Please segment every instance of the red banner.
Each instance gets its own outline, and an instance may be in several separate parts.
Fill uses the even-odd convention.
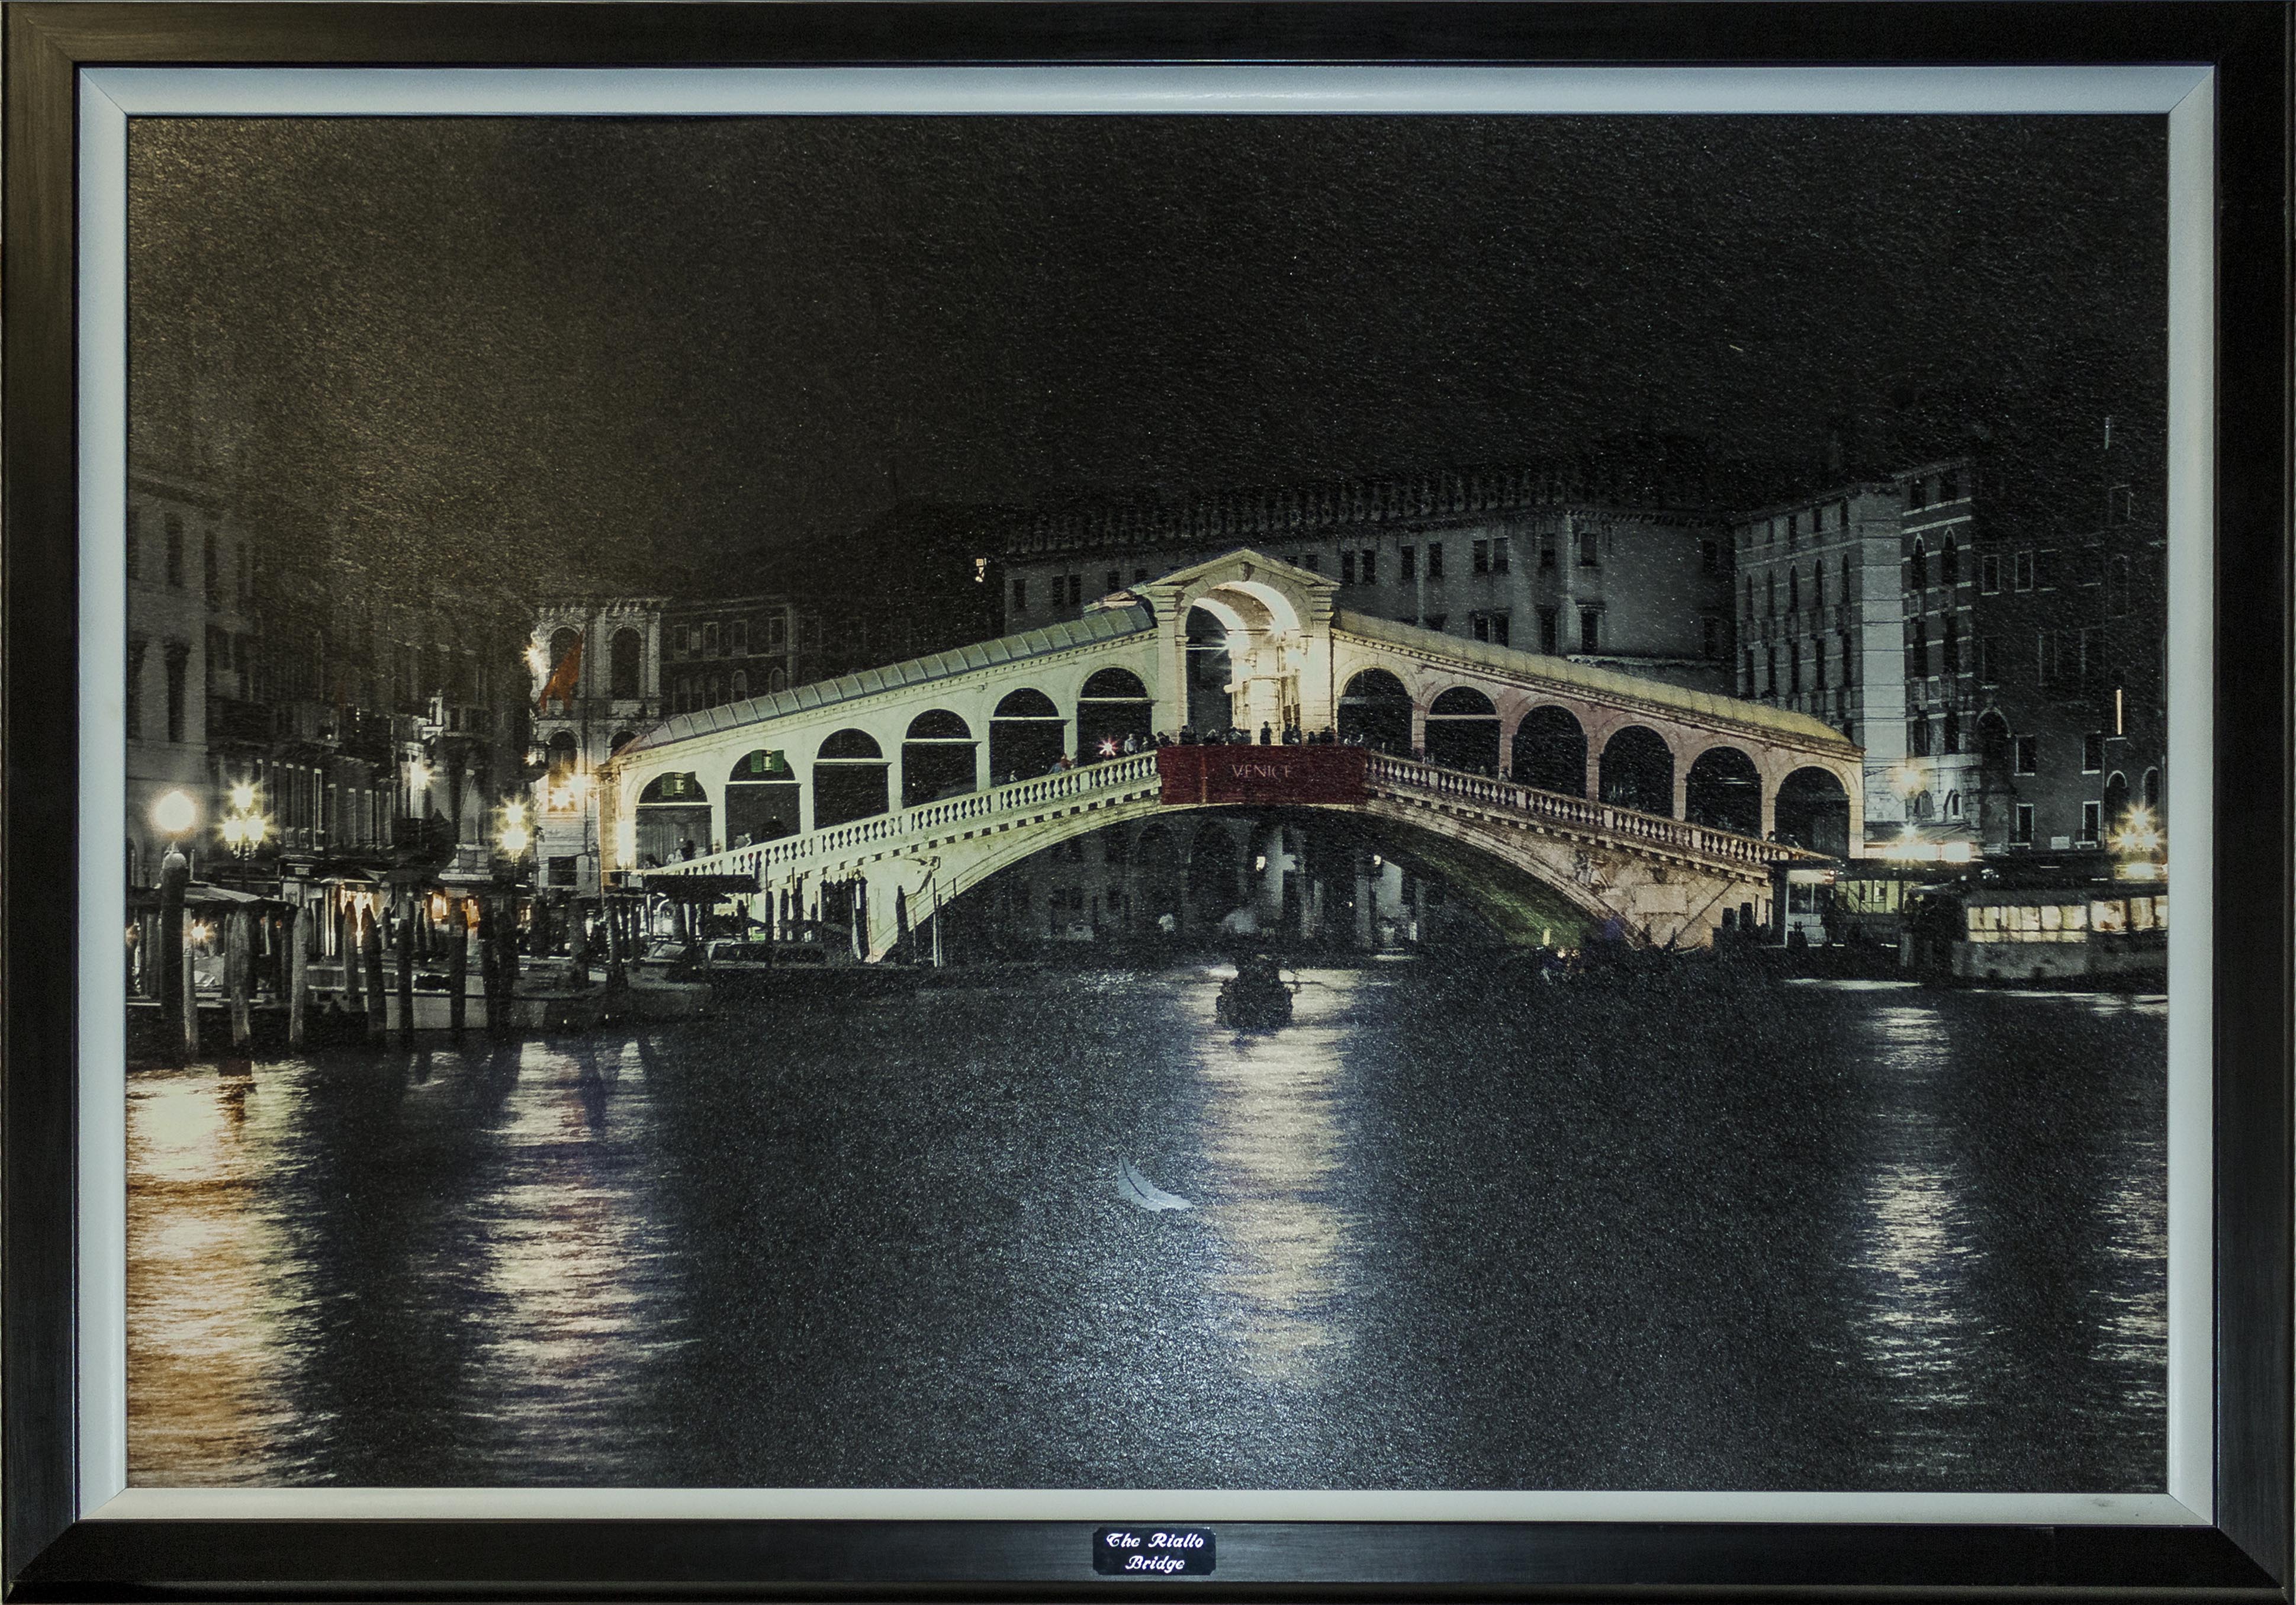
[[[1163,804],[1349,804],[1365,799],[1368,749],[1344,746],[1213,745],[1166,747],[1157,751]]]

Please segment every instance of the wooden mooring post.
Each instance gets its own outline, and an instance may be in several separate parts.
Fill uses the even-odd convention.
[[[380,910],[369,909],[363,916],[361,930],[361,955],[363,963],[369,1041],[381,1046],[387,1033],[388,1015],[385,975]]]
[[[226,982],[229,1012],[230,1045],[234,1054],[245,1054],[251,1043],[251,1015],[250,1000],[252,934],[252,912],[246,907],[235,907],[226,915]]]
[[[449,1028],[452,1039],[460,1043],[465,1030],[467,1009],[467,977],[470,932],[465,901],[458,897],[449,903],[447,941],[447,969],[449,996]]]
[[[305,1043],[308,987],[308,961],[306,935],[307,912],[299,903],[291,906],[284,921],[285,929],[288,1019],[288,1042],[291,1049],[300,1049]]]
[[[401,1027],[400,1037],[403,1049],[411,1052],[414,1044],[414,978],[416,928],[425,908],[421,896],[410,889],[402,892],[398,902],[397,952],[397,989]]]

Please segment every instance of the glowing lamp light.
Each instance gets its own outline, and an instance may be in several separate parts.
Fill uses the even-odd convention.
[[[529,645],[524,654],[525,661],[532,671],[537,675],[545,673],[549,669],[549,659],[545,650],[538,642]]]
[[[241,782],[231,787],[230,798],[232,807],[242,814],[251,812],[254,807],[255,789],[251,782]]]
[[[1921,789],[1922,778],[1920,771],[1909,762],[1901,762],[1891,768],[1890,774],[1893,789],[1905,795],[1909,796]]]
[[[523,854],[530,843],[531,838],[527,827],[520,823],[506,823],[500,835],[500,844],[504,853],[514,857]]]
[[[242,816],[234,815],[226,818],[221,828],[221,833],[226,842],[235,848],[246,845],[248,821]]]
[[[1102,739],[1098,746],[1098,750],[1103,757],[1112,757],[1118,755],[1120,749],[1118,742],[1113,737]]]
[[[525,805],[514,800],[504,805],[504,815],[505,825],[513,827],[525,825],[528,816]]]
[[[164,793],[153,805],[151,817],[155,827],[163,834],[173,837],[187,834],[196,823],[197,813],[196,807],[190,796],[181,789]]]
[[[1965,864],[1972,861],[1973,850],[1972,844],[1966,841],[1952,841],[1941,844],[1939,856],[1942,861],[1956,864]]]
[[[215,933],[212,926],[203,921],[194,922],[191,928],[190,934],[194,941],[201,944],[210,942]]]
[[[416,790],[426,789],[430,783],[433,777],[433,771],[430,764],[420,758],[410,762],[407,772],[410,784]]]

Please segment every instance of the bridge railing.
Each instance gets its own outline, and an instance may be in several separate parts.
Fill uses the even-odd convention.
[[[1373,786],[1449,798],[1578,830],[1734,863],[1762,866],[1778,858],[1804,856],[1798,849],[1739,833],[1483,775],[1463,773],[1376,752],[1370,757],[1369,779]]]
[[[780,869],[833,858],[875,844],[931,835],[963,825],[1156,783],[1157,769],[1154,749],[1003,785],[665,866],[657,874],[751,874],[763,885]]]

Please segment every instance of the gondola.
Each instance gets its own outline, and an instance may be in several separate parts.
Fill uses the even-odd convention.
[[[1216,1000],[1216,1019],[1223,1025],[1240,1029],[1266,1029],[1289,1024],[1293,1015],[1293,990],[1283,979],[1274,958],[1264,954],[1253,954],[1238,961],[1237,974],[1223,984]]]

